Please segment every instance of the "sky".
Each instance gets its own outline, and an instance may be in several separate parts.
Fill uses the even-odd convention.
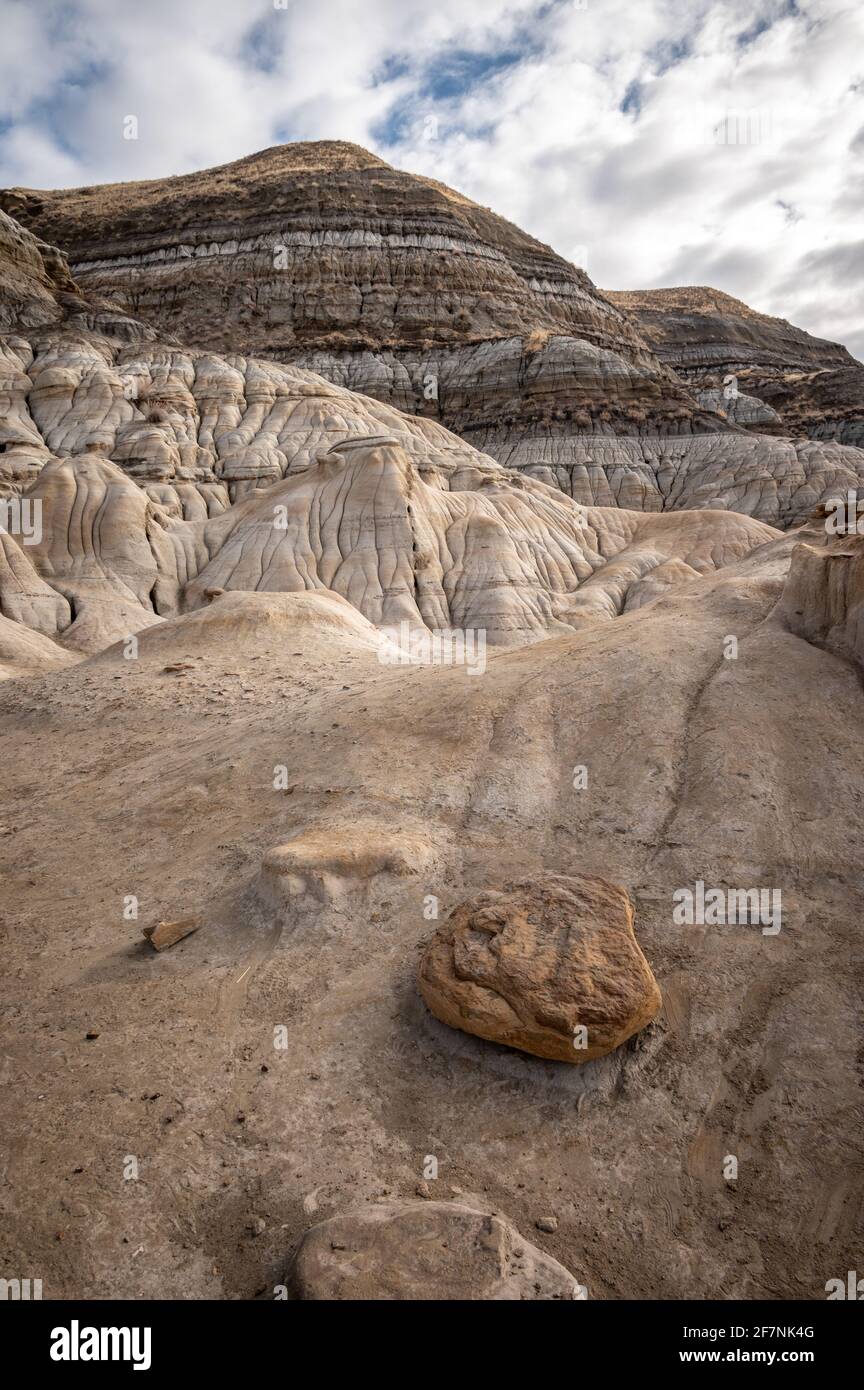
[[[864,3],[860,0],[387,0],[0,0],[0,186],[63,187],[182,173],[230,161],[285,140],[346,139],[363,145],[397,167],[435,177],[505,216],[583,267],[606,290],[709,284],[864,355]]]

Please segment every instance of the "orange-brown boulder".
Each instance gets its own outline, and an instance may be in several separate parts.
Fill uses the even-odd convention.
[[[662,1004],[659,987],[633,933],[633,908],[625,889],[596,876],[550,876],[506,886],[503,891],[487,891],[457,907],[426,946],[419,968],[419,991],[438,1019],[468,1033],[545,1058],[577,1064],[609,1053],[646,1025]]]

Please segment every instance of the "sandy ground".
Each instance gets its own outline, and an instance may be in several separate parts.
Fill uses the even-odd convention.
[[[381,666],[372,628],[349,610],[323,615],[299,595],[225,596],[202,614],[151,628],[131,662],[119,647],[69,668],[0,684],[3,760],[0,848],[3,964],[1,1272],[44,1279],[44,1296],[214,1298],[273,1296],[295,1239],[312,1223],[357,1203],[414,1194],[430,1155],[438,1159],[432,1197],[474,1194],[573,1271],[594,1298],[824,1298],[825,1281],[861,1267],[860,927],[864,895],[860,858],[864,777],[861,680],[854,667],[788,634],[770,615],[779,589],[774,570],[752,561],[602,627],[490,658],[486,672]],[[423,911],[434,893],[442,916],[467,895],[542,871],[599,873],[627,887],[637,904],[636,932],[665,996],[660,1018],[617,1054],[577,1068],[539,1061],[452,1031],[430,1017],[414,986],[418,946],[435,927]],[[315,891],[275,901],[260,873],[265,852],[320,826],[338,847],[349,831],[371,847],[404,846],[408,872],[337,869]],[[695,883],[780,886],[785,904],[782,931],[672,924],[671,893]],[[143,925],[201,911],[205,927],[162,955],[142,940]],[[738,661],[723,660],[723,637],[739,635]],[[124,919],[124,899],[138,896],[139,920]],[[589,768],[588,788],[572,787],[577,764]],[[556,1233],[540,1234],[534,1222],[554,1213]],[[727,1155],[738,1158],[738,1180],[723,1178]],[[287,768],[288,791],[273,788],[276,767]]]

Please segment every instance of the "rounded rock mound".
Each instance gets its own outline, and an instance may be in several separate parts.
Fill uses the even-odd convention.
[[[437,1018],[462,1031],[542,1057],[577,1064],[609,1053],[653,1019],[662,1003],[659,987],[633,933],[633,907],[624,888],[590,875],[547,875],[483,893],[457,907],[424,948],[417,981],[425,1002]]]
[[[585,1295],[579,1284],[561,1264],[523,1239],[514,1226],[502,1217],[478,1211],[462,1203],[417,1201],[382,1204],[336,1216],[309,1229],[302,1239],[289,1274],[289,1286],[299,1300],[337,1301],[350,1300],[401,1301],[435,1300],[484,1301],[572,1300]]]

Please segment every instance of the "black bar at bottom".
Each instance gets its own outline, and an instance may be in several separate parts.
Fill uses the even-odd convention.
[[[542,1380],[556,1363],[562,1371],[569,1361],[574,1375],[627,1372],[688,1373],[706,1366],[724,1368],[759,1367],[770,1376],[791,1367],[810,1367],[822,1375],[857,1364],[862,1325],[859,1313],[838,1302],[594,1302],[588,1301],[512,1310],[505,1304],[448,1303],[146,1302],[7,1302],[0,1304],[0,1321],[6,1364],[61,1380],[77,1375],[91,1379],[102,1370],[146,1374],[211,1371],[219,1376],[281,1373],[293,1379],[310,1356],[320,1372],[331,1374],[341,1361],[356,1374],[371,1363],[384,1367],[398,1355],[402,1375],[463,1377],[474,1356],[487,1375],[499,1355],[506,1358],[502,1370],[513,1374],[513,1358],[525,1356]],[[411,1346],[423,1354],[412,1367]],[[417,1338],[406,1346],[404,1334]]]

